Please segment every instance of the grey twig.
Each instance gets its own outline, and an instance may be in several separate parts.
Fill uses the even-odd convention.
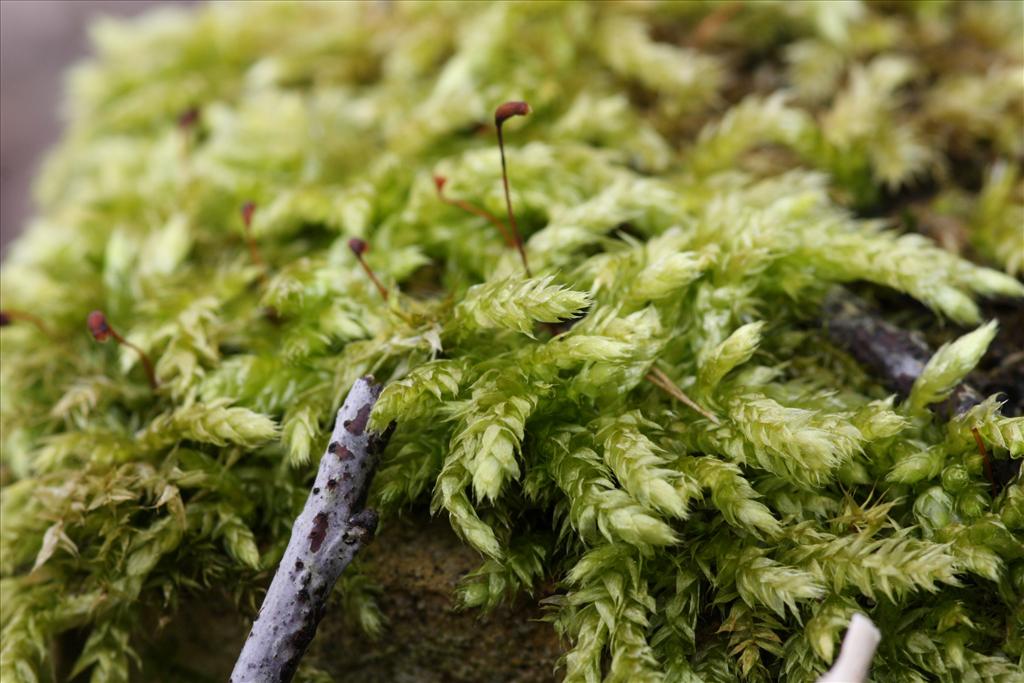
[[[355,382],[337,415],[331,439],[320,464],[316,480],[303,510],[294,523],[289,543],[232,673],[230,683],[286,683],[291,680],[305,651],[312,640],[335,582],[362,546],[371,539],[377,524],[377,513],[364,507],[366,496],[379,455],[391,432],[379,434],[367,430],[368,418],[383,388],[370,377],[364,377]]]

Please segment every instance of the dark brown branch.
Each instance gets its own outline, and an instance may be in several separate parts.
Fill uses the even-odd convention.
[[[923,371],[933,352],[921,337],[884,320],[861,299],[843,288],[836,288],[825,298],[824,309],[828,334],[833,343],[845,350],[888,388],[905,398],[909,395],[916,379]],[[967,383],[961,383],[945,404],[948,413],[960,415],[981,402],[981,395]]]
[[[933,352],[926,343],[914,334],[884,320],[861,299],[841,288],[836,288],[826,298],[824,305],[828,333],[832,342],[845,350],[886,386],[904,398],[909,395],[917,378],[923,371]],[[962,415],[982,401],[981,394],[965,382],[957,386],[951,396],[940,408],[950,415]],[[971,428],[983,461],[984,471],[995,496],[1000,488],[993,472],[993,467],[980,434],[976,428]]]
[[[338,578],[362,547],[371,539],[377,524],[376,512],[363,506],[377,461],[390,433],[380,434],[367,430],[368,418],[383,388],[370,377],[364,377],[355,382],[338,413],[331,438],[320,464],[315,482],[302,512],[294,523],[289,543],[230,678],[231,683],[286,683],[291,680],[323,617],[329,595]]]

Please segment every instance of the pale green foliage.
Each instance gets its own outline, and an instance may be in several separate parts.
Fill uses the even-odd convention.
[[[746,324],[736,330],[725,340],[705,354],[701,360],[697,378],[697,387],[701,394],[705,394],[716,387],[725,375],[733,369],[749,360],[760,343],[764,322]]]
[[[204,400],[214,400],[219,396],[233,396],[241,406],[265,413],[280,412],[293,404],[302,391],[311,387],[316,380],[315,376],[272,356],[241,355],[230,359],[221,364],[215,372],[210,374],[201,386],[200,397]]]
[[[632,111],[628,100],[622,93],[598,98],[583,91],[553,127],[553,134],[560,139],[572,139],[594,143],[613,142],[621,149],[624,156],[647,171],[658,172],[664,170],[670,162],[672,153],[665,139],[647,122]]]
[[[1024,222],[1024,184],[1017,169],[1001,161],[992,167],[987,177],[985,186],[979,196],[972,220],[973,228],[971,235],[972,241],[993,261],[1002,265],[1009,274],[1018,275],[1024,271],[1024,236],[1020,230]],[[1008,88],[1006,92],[1012,92],[1012,88]]]
[[[978,363],[996,334],[997,328],[995,321],[991,321],[978,329],[938,349],[915,382],[908,400],[908,408],[913,411],[918,411],[927,406],[944,400],[949,397],[952,391]]]
[[[729,523],[739,528],[749,529],[754,533],[762,532],[771,536],[777,536],[781,530],[781,526],[766,506],[757,500],[758,494],[743,477],[739,467],[710,456],[700,458],[688,457],[680,460],[680,465],[694,477],[702,486],[710,491],[711,501]]]
[[[969,449],[974,443],[971,428],[977,429],[985,441],[993,446],[1006,449],[1013,456],[1024,456],[1024,416],[1008,417],[1000,414],[1000,404],[994,396],[951,420],[947,433],[947,441],[953,448]]]
[[[867,441],[876,441],[899,435],[909,424],[909,420],[903,415],[894,410],[895,397],[891,396],[887,399],[873,401],[859,408],[852,417],[852,422]]]
[[[788,64],[788,78],[801,100],[817,104],[836,91],[846,66],[846,56],[840,48],[825,41],[810,39],[795,42],[786,47],[786,60]]]
[[[795,147],[805,144],[806,137],[811,133],[813,124],[806,112],[788,105],[783,93],[776,93],[767,98],[752,96],[745,99],[731,109],[720,119],[709,124],[701,131],[697,141],[687,157],[688,163],[695,173],[704,174],[726,170],[748,149],[758,144],[775,143]]]
[[[633,413],[613,419],[602,420],[596,426],[596,438],[603,448],[603,458],[625,491],[645,507],[655,510],[668,517],[685,518],[687,514],[687,504],[698,492],[697,482],[681,472],[674,472],[664,466],[669,462],[659,447],[638,430],[641,425],[650,427],[655,425],[646,424],[640,415]]]
[[[641,548],[671,544],[677,539],[669,526],[638,503],[626,492],[616,486],[609,470],[595,451],[585,448],[570,450],[568,445],[559,444],[549,466],[549,474],[557,486],[569,499],[567,512],[569,523],[584,540],[597,541],[601,536],[609,541],[620,540]]]
[[[590,245],[601,243],[610,225],[631,222],[639,223],[652,232],[668,227],[684,215],[678,203],[678,198],[662,179],[640,176],[608,163],[611,159],[604,153],[591,154],[587,160],[589,173],[601,184],[594,188],[570,187],[579,197],[575,200],[557,195],[551,197],[557,203],[545,209],[550,212],[548,223],[528,238],[528,250],[534,260],[547,267],[560,267],[579,263],[578,251]],[[555,156],[552,161],[558,161],[563,168],[568,165],[562,160],[567,156],[571,162],[574,156],[581,156],[578,148],[561,149],[565,154]],[[560,188],[566,194],[570,193],[564,188]]]
[[[699,277],[706,264],[706,260],[689,253],[676,253],[666,256],[658,256],[660,245],[653,239],[648,249],[651,254],[650,263],[637,274],[629,293],[629,298],[634,301],[646,301],[664,299],[677,293]]]
[[[406,377],[389,383],[379,398],[372,415],[373,425],[376,429],[382,429],[399,416],[406,420],[429,416],[441,401],[458,395],[463,369],[459,363],[443,360],[424,364],[410,372]]]
[[[465,577],[458,588],[458,598],[464,607],[482,607],[489,610],[495,607],[504,599],[510,598],[523,590],[530,591],[535,583],[545,577],[545,561],[548,555],[548,549],[539,539],[526,537],[517,541],[507,551],[501,561],[489,559],[479,568]]]
[[[642,681],[659,681],[663,678],[657,670],[657,661],[644,635],[648,625],[648,614],[654,610],[655,603],[640,572],[640,565],[628,546],[611,544],[597,548],[584,555],[567,575],[567,583],[572,589],[565,598],[565,611],[556,622],[556,627],[580,644],[565,659],[566,681],[601,681],[601,659],[606,646],[610,652],[611,658],[606,680],[624,683],[629,680]]]
[[[315,407],[301,405],[296,409],[292,409],[287,412],[284,418],[281,438],[287,448],[289,462],[294,466],[303,466],[309,463],[311,451],[320,434]]]
[[[38,180],[39,215],[5,256],[1,308],[38,315],[46,332],[19,318],[3,328],[0,370],[0,680],[50,682],[51,642],[72,630],[86,641],[75,668],[95,682],[160,678],[165,634],[193,627],[187,606],[227,591],[246,618],[283,548],[339,404],[355,378],[370,373],[386,384],[370,426],[395,426],[369,500],[386,517],[430,507],[485,559],[457,590],[464,606],[490,608],[523,593],[543,597],[567,647],[563,672],[569,681],[811,681],[829,665],[851,612],[867,611],[884,634],[872,676],[879,681],[1017,680],[1021,675],[1024,501],[1019,475],[994,496],[971,430],[977,430],[997,466],[1024,455],[1024,418],[1005,415],[998,395],[956,416],[937,405],[977,366],[996,329],[990,323],[939,349],[904,403],[824,338],[821,302],[832,285],[847,282],[892,307],[891,289],[928,307],[898,306],[899,322],[946,342],[983,319],[981,297],[1021,297],[1021,41],[1024,13],[1018,3],[502,3],[225,3],[96,25],[96,57],[70,76],[69,131]],[[511,193],[533,277],[486,219],[439,200],[431,175],[446,176],[445,193],[507,220],[492,118],[495,105],[526,98],[534,113],[504,126]],[[345,573],[334,604],[370,633],[387,634],[368,564]],[[83,321],[94,308],[153,358],[161,386],[151,391],[133,350],[92,342]],[[389,291],[384,302],[346,245],[351,236],[368,241],[367,260]],[[238,207],[255,201],[252,229],[262,266],[250,256]],[[653,368],[700,405],[698,412],[647,379]],[[302,676],[325,681],[317,662],[306,662]],[[177,122],[193,106],[198,118],[188,127]],[[146,631],[155,616],[167,630]]]
[[[856,604],[843,598],[833,597],[822,602],[807,623],[806,636],[815,652],[826,662],[833,661],[835,652],[835,646],[841,635],[847,627],[852,616],[857,610]]]
[[[453,403],[446,406],[457,423],[449,450],[448,461],[462,462],[471,476],[474,491],[480,499],[493,499],[498,496],[506,480],[519,478],[520,468],[516,458],[524,435],[525,423],[536,407],[539,398],[536,391],[528,391],[526,377],[518,371],[506,372],[492,371],[485,374],[472,385],[470,399],[460,403]]]
[[[456,532],[478,551],[494,559],[500,559],[502,551],[493,529],[479,517],[465,492],[471,483],[472,478],[461,463],[447,463],[437,477],[431,510],[435,512],[442,507],[447,511]]]
[[[786,606],[793,612],[798,612],[796,601],[818,598],[825,594],[824,588],[808,573],[792,567],[787,567],[764,555],[763,551],[750,548],[742,553],[737,554],[732,564],[724,566],[724,572],[735,573],[735,581],[740,596],[747,605],[753,607],[759,604],[766,606],[779,615],[784,617]]]
[[[872,538],[874,530],[866,530],[857,534],[844,536],[812,535],[798,537],[799,543],[787,555],[795,564],[812,563],[813,572],[824,582],[830,582],[837,591],[846,586],[854,587],[867,597],[874,599],[881,593],[891,600],[903,593],[916,590],[937,591],[939,582],[957,585],[957,562],[946,546],[911,538],[908,531],[901,530],[886,538]]]
[[[399,437],[391,447],[391,456],[386,466],[377,473],[374,482],[377,492],[377,499],[385,506],[399,505],[418,499],[420,495],[432,487],[443,462],[443,445],[427,424],[423,424],[416,434],[406,435],[407,441]]]
[[[748,462],[801,486],[819,486],[825,483],[833,472],[862,448],[863,436],[847,416],[785,406],[770,398],[759,394],[736,395],[726,407],[730,421],[719,427],[710,429],[703,438],[736,461]]]
[[[508,329],[531,335],[535,322],[553,323],[573,317],[590,304],[586,294],[551,284],[553,277],[549,276],[544,278],[522,280],[518,276],[472,287],[457,307],[453,324],[459,329]]]
[[[222,537],[225,547],[230,555],[239,562],[255,569],[259,568],[259,552],[251,531],[236,515],[229,513],[223,513],[215,532]]]
[[[944,447],[937,445],[912,453],[903,453],[893,468],[885,478],[890,481],[905,483],[915,483],[936,477],[941,471],[945,463],[947,453]]]
[[[196,404],[176,409],[155,418],[146,429],[139,433],[138,440],[144,448],[157,449],[184,439],[221,446],[232,444],[253,448],[269,441],[277,436],[277,428],[273,421],[266,416],[238,407],[227,407],[224,400],[208,404]]]
[[[692,50],[682,49],[651,39],[644,24],[635,18],[618,17],[605,20],[598,29],[597,46],[602,56],[617,74],[637,81],[645,87],[664,96],[663,105],[673,113],[694,108],[703,102],[713,98],[723,77],[721,65],[717,59]]]
[[[877,57],[864,66],[854,66],[850,72],[848,85],[836,95],[835,101],[822,122],[825,140],[843,153],[864,154],[875,176],[886,185],[895,186],[909,181],[923,172],[930,161],[931,151],[922,142],[919,134],[912,126],[893,121],[893,113],[899,102],[897,90],[915,76],[912,61],[899,57]]]
[[[844,231],[836,234],[834,241],[820,249],[815,246],[808,248],[805,253],[820,257],[823,269],[831,272],[833,277],[842,281],[864,279],[907,292],[929,306],[960,323],[978,322],[980,316],[976,304],[965,294],[965,290],[974,290],[990,294],[1017,296],[1024,294],[1024,285],[1010,277],[958,262],[953,256],[937,248],[919,235],[896,236],[889,233],[880,233],[873,239],[866,239],[863,232],[856,233]]]
[[[1019,131],[1012,126],[1012,112],[1024,105],[1024,90],[1021,86],[1018,67],[1007,65],[994,65],[983,72],[957,74],[943,80],[928,94],[927,109],[928,117],[944,126],[955,130],[959,129],[969,134],[991,139],[1002,154],[1013,155],[1020,154],[1022,147]]]

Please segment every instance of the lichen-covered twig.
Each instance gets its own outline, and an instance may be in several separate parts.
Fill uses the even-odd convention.
[[[861,299],[843,288],[835,288],[824,301],[824,308],[828,334],[833,343],[845,350],[888,388],[903,397],[909,396],[916,380],[923,371],[933,353],[926,342],[914,334],[884,320]],[[980,394],[967,383],[960,383],[946,404],[952,414],[962,414],[982,401]]]
[[[364,507],[366,495],[380,453],[387,441],[390,432],[380,434],[367,430],[368,418],[383,388],[370,377],[364,377],[355,382],[337,415],[332,435],[304,509],[293,525],[290,541],[230,678],[231,683],[284,683],[290,681],[322,618],[330,592],[339,576],[374,532],[377,522],[376,512]]]

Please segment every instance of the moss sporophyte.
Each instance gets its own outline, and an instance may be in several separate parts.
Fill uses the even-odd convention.
[[[626,681],[814,681],[831,665],[854,612],[866,614],[880,631],[872,681],[1017,681],[1023,676],[1024,532],[1024,393],[1020,378],[1024,187],[1021,181],[1024,11],[1019,3],[231,3],[165,9],[130,22],[102,21],[93,33],[94,55],[68,78],[67,131],[37,181],[38,214],[7,252],[0,277],[0,681],[227,679],[276,574],[287,589],[269,626],[294,625],[287,664],[298,680],[394,679]],[[321,568],[365,546],[332,588]],[[339,406],[383,387],[334,426]]]
[[[87,316],[87,326],[94,339],[102,344],[112,337],[118,345],[131,349],[138,357],[142,364],[151,388],[157,390],[158,384],[153,364],[147,354],[140,348],[127,340],[113,328],[109,324],[105,315],[102,311],[94,310]]]

